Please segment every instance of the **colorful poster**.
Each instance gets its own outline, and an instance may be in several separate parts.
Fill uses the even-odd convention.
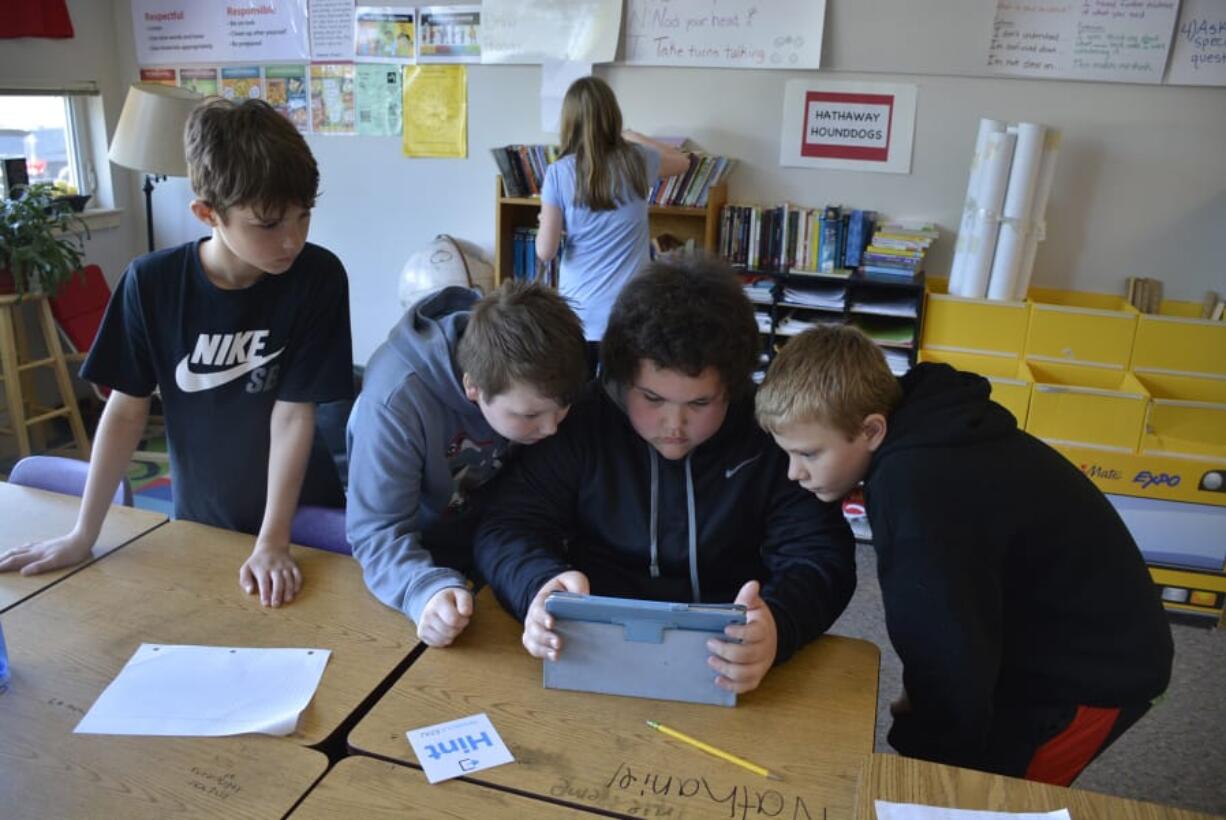
[[[262,85],[259,66],[255,66],[221,67],[221,93],[224,98],[240,102],[246,99],[258,99],[262,97]]]
[[[417,157],[461,158],[467,157],[467,124],[466,65],[419,65],[404,67],[403,100],[404,113],[403,132],[403,151],[406,156]]]
[[[192,90],[206,97],[219,95],[218,68],[180,68],[179,73],[179,85]]]
[[[418,34],[417,59],[421,62],[480,62],[480,5],[467,6],[451,6],[425,7],[418,8]]]
[[[356,76],[356,110],[358,135],[367,136],[399,136],[402,132],[402,70],[400,66],[380,64],[358,64]]]
[[[312,131],[317,134],[335,135],[340,134],[353,134],[355,130],[355,109],[354,92],[355,66],[350,63],[313,63],[310,73]]]
[[[140,82],[147,83],[174,86],[178,85],[175,69],[142,68],[140,71]]]
[[[309,130],[309,103],[305,65],[271,65],[264,68],[266,101],[291,122],[301,133]]]
[[[410,8],[357,6],[355,17],[354,52],[356,60],[410,63],[414,61],[415,12]]]
[[[304,60],[309,58],[307,0],[227,0],[223,2],[186,2],[182,0],[130,0],[138,65],[192,64],[212,64],[250,60],[254,54],[266,60]]]
[[[917,90],[915,85],[791,80],[785,86],[780,162],[782,166],[809,167],[908,174],[910,170]]]
[[[354,0],[309,0],[310,49],[312,59],[319,61],[330,60],[352,60],[354,55]]]

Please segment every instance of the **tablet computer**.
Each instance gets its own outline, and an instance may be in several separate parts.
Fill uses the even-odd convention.
[[[544,687],[732,706],[736,705],[736,694],[714,686],[717,673],[707,665],[707,639],[723,636],[725,626],[746,623],[745,607],[737,604],[689,604],[555,592],[546,599],[546,610],[555,620],[555,632],[564,642],[557,661],[544,661]]]

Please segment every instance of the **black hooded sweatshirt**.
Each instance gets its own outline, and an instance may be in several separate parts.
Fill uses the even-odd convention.
[[[889,419],[887,436],[870,463],[865,488],[889,635],[904,665],[904,683],[913,711],[896,718],[888,740],[903,755],[983,769],[985,745],[994,720],[1007,710],[1035,706],[1081,705],[1107,707],[1143,705],[1163,692],[1168,684],[1173,656],[1172,638],[1159,597],[1131,535],[1102,493],[1063,456],[1017,427],[1013,415],[989,399],[989,384],[983,378],[939,364],[920,364],[900,379],[904,397]]]
[[[493,499],[484,515],[474,543],[475,562],[505,608],[521,620],[541,586],[559,573],[575,568],[588,576],[593,594],[684,602],[732,602],[743,583],[757,578],[778,630],[777,663],[825,631],[846,606],[855,587],[853,538],[838,505],[822,503],[787,478],[787,457],[754,421],[752,394],[733,401],[719,430],[682,460],[668,461],[634,430],[612,386],[608,391],[593,382],[555,435],[522,451],[516,464],[496,480]]]

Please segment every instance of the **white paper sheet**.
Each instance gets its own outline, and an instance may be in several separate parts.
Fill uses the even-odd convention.
[[[986,297],[989,276],[999,228],[1000,212],[1006,191],[1017,135],[1006,132],[992,132],[988,137],[983,170],[980,177],[980,189],[976,199],[978,205],[971,232],[959,237],[959,250],[969,254],[962,274],[960,290],[952,295],[974,298]]]
[[[1006,812],[958,809],[875,800],[876,820],[1072,820],[1066,808],[1048,812]]]
[[[250,733],[289,735],[295,730],[299,716],[314,696],[330,654],[330,650],[301,648],[270,649],[156,644],[142,644],[111,684],[102,693],[73,731],[86,734],[177,736],[220,736]]]
[[[983,169],[986,157],[988,138],[993,133],[1003,133],[1006,129],[1006,123],[996,119],[981,118],[971,163],[961,225],[959,229],[955,256],[951,268],[948,286],[948,293],[958,293],[961,289],[969,254],[963,237],[968,238],[974,226]]]
[[[582,77],[590,76],[592,72],[592,64],[588,62],[575,62],[544,59],[541,66],[541,131],[558,135],[560,128],[560,118],[563,99],[567,90],[574,81]]]
[[[1048,128],[1045,138],[1038,185],[1031,219],[1032,229],[1028,235],[1015,290],[1012,299],[1021,301],[1025,299],[1032,278],[1038,243],[1046,238],[1046,221],[1045,216],[1047,205],[1054,182],[1055,167],[1062,139],[1059,131]]]
[[[408,731],[406,735],[429,782],[434,783],[515,761],[485,712],[464,718]]]

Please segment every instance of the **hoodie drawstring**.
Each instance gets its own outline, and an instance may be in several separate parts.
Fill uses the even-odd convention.
[[[691,464],[692,452],[685,459],[688,525],[689,566],[692,591],[692,601],[696,603],[702,601],[698,573],[696,510]],[[659,474],[658,455],[654,447],[648,446],[651,457],[650,564],[649,571],[652,578],[658,578],[660,574],[658,551],[658,508]]]

